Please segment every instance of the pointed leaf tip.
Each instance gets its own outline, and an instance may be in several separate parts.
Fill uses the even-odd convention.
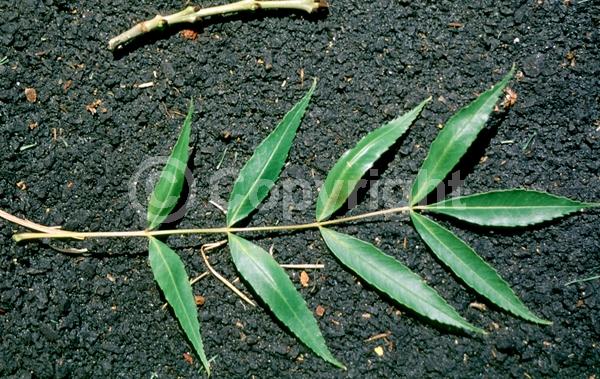
[[[432,143],[428,154],[418,173],[411,190],[410,205],[417,204],[436,188],[452,170],[469,148],[485,125],[500,95],[512,77],[515,70],[514,65],[510,72],[496,85],[482,94],[475,100],[461,109],[451,117]]]
[[[317,202],[316,215],[317,221],[322,221],[328,218],[346,202],[363,176],[390,146],[396,142],[407,130],[431,98],[431,96],[407,113],[374,130],[361,139],[354,147],[343,154],[328,174],[326,179],[321,188]]]
[[[467,244],[451,232],[434,221],[411,211],[411,219],[418,233],[436,256],[469,286],[495,304],[504,309],[526,320],[540,324],[550,324],[551,322],[538,317],[526,307],[509,286],[497,273],[493,268],[489,265]]]
[[[155,279],[162,291],[167,301],[172,308],[179,322],[187,337],[192,344],[197,355],[200,359],[204,368],[210,377],[210,365],[205,355],[202,340],[200,333],[200,327],[197,308],[190,283],[183,263],[177,254],[163,242],[152,237],[149,237],[149,259],[152,271]]]
[[[166,220],[177,204],[184,184],[189,155],[189,144],[191,129],[192,118],[194,110],[193,102],[191,99],[190,103],[188,113],[185,119],[180,135],[152,193],[148,204],[147,217],[148,230],[154,229]]]
[[[363,279],[401,304],[421,315],[442,324],[473,332],[485,334],[485,331],[474,326],[457,313],[434,289],[429,286],[416,274],[407,267],[392,257],[386,254],[373,245],[354,237],[325,228],[320,228],[321,235],[329,248],[338,259]]]
[[[284,117],[275,130],[260,143],[254,153],[241,170],[234,184],[229,200],[227,214],[227,226],[232,226],[246,217],[264,200],[275,183],[284,165],[298,128],[300,124],[316,86],[316,78],[310,89],[305,95]]]
[[[277,318],[287,326],[294,335],[320,357],[326,361],[345,370],[345,366],[332,355],[328,348],[319,328],[316,320],[287,274],[268,252],[249,241],[233,234],[228,235],[231,256],[237,269],[254,290],[269,307]]]

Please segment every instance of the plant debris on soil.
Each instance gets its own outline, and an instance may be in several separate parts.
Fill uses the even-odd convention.
[[[40,223],[75,230],[111,230],[144,229],[146,215],[133,205],[142,199],[155,157],[165,156],[176,139],[190,97],[200,107],[194,118],[192,169],[194,180],[188,199],[186,216],[177,227],[223,226],[224,216],[213,204],[223,205],[239,168],[316,76],[320,81],[276,190],[283,195],[285,179],[310,181],[313,192],[292,191],[293,211],[258,210],[251,221],[255,225],[294,221],[311,222],[319,184],[337,158],[367,132],[396,117],[430,95],[434,99],[379,171],[380,181],[396,180],[395,201],[406,201],[405,194],[443,120],[496,81],[516,62],[519,72],[497,113],[460,168],[461,194],[516,187],[546,191],[584,201],[600,201],[600,103],[600,9],[594,1],[398,2],[331,1],[329,13],[313,15],[289,12],[266,12],[217,18],[179,30],[148,36],[114,55],[106,49],[107,40],[141,20],[182,9],[181,1],[106,1],[101,4],[50,0],[45,2],[0,0],[0,57],[8,57],[0,67],[0,209]],[[261,307],[250,308],[214,278],[205,278],[193,286],[200,305],[202,335],[215,377],[240,378],[255,377],[594,377],[600,366],[600,280],[569,282],[598,275],[600,258],[599,214],[591,211],[520,231],[451,227],[503,275],[529,308],[554,322],[551,326],[534,325],[501,311],[476,295],[438,263],[403,217],[345,226],[339,229],[372,242],[420,274],[469,320],[490,332],[479,338],[443,329],[396,306],[339,266],[315,231],[257,236],[255,242],[266,248],[273,244],[280,263],[323,263],[325,268],[309,272],[306,283],[294,281],[317,318],[329,347],[349,368],[344,372],[323,362],[282,328]],[[152,277],[144,239],[14,244],[10,237],[19,228],[0,221],[0,377],[201,377],[198,362]],[[168,242],[180,253],[192,277],[206,271],[198,251],[205,239],[172,237]],[[226,248],[211,252],[211,264],[232,281],[237,277]],[[87,248],[92,255],[82,257],[58,252],[68,248]],[[370,211],[368,193],[352,212]]]

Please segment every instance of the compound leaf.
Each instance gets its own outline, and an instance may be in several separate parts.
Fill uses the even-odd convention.
[[[148,229],[150,230],[159,226],[169,215],[178,202],[185,178],[189,154],[189,144],[193,111],[194,111],[193,101],[190,101],[190,106],[179,137],[154,189],[151,195],[148,205],[147,219]]]
[[[229,244],[233,260],[238,270],[244,278],[270,308],[277,318],[285,324],[298,338],[324,360],[336,366],[344,368],[343,364],[336,359],[328,349],[315,319],[304,300],[298,292],[287,274],[268,252],[247,240],[233,234],[229,234]]]
[[[154,277],[162,291],[167,301],[173,309],[174,313],[186,335],[192,344],[208,375],[210,375],[210,369],[208,361],[205,355],[200,332],[197,309],[191,286],[183,263],[177,254],[165,244],[155,238],[149,237],[149,260]]]
[[[328,247],[339,260],[367,282],[388,295],[394,300],[421,315],[437,322],[447,325],[475,332],[485,333],[484,331],[472,325],[458,314],[434,289],[429,286],[416,274],[407,267],[392,257],[387,255],[371,244],[348,235],[324,228],[320,228],[321,233]]]
[[[426,206],[427,211],[444,214],[472,223],[480,225],[506,227],[525,226],[539,223],[570,214],[596,205],[576,201],[563,197],[556,196],[543,192],[519,189],[495,191],[454,198]]]
[[[343,205],[354,190],[357,184],[365,173],[395,141],[403,135],[424,107],[432,99],[429,98],[404,115],[395,119],[371,132],[361,139],[355,147],[345,152],[330,171],[320,191],[317,202],[316,217],[319,222],[328,218]]]
[[[227,225],[232,226],[246,217],[263,201],[278,178],[283,167],[297,130],[316,86],[316,79],[306,95],[285,115],[283,119],[273,132],[262,141],[253,154],[241,170],[235,182],[228,202],[227,219]]]
[[[507,283],[497,274],[495,270],[476,254],[472,248],[451,232],[432,220],[411,211],[411,218],[418,233],[438,258],[469,286],[498,306],[524,319],[541,324],[551,324],[551,322],[538,317],[529,310],[514,293]]]
[[[432,143],[428,154],[413,184],[411,192],[410,205],[415,205],[426,197],[441,182],[460,160],[485,125],[499,97],[514,73],[514,67],[502,80],[489,90],[480,95],[476,100],[460,110],[451,117]]]

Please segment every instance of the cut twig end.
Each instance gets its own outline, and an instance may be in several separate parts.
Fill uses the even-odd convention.
[[[317,10],[322,9],[327,9],[329,8],[329,4],[328,4],[327,0],[320,0],[315,2],[317,5],[315,9]]]

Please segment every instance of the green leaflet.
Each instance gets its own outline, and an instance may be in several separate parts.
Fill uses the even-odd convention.
[[[304,300],[297,291],[287,274],[277,263],[270,254],[258,246],[234,234],[229,234],[229,245],[233,260],[238,270],[255,291],[271,309],[277,318],[283,322],[298,338],[318,355],[326,361],[341,368],[346,368],[329,351],[316,321]]]
[[[475,140],[478,134],[484,127],[499,97],[513,75],[515,67],[495,86],[482,94],[474,101],[454,114],[449,120],[432,143],[428,154],[413,184],[411,192],[410,205],[415,205],[426,197],[431,191],[435,189],[438,185],[454,167],[470,146]]]
[[[235,182],[229,199],[227,215],[227,225],[230,227],[246,217],[264,200],[277,179],[283,167],[297,130],[316,86],[316,79],[306,95],[290,110],[272,133],[264,139],[241,170]]]
[[[576,212],[595,205],[580,202],[542,192],[519,189],[495,191],[454,198],[426,206],[427,211],[448,215],[477,225],[508,227],[532,225]]]
[[[180,324],[186,335],[192,344],[208,375],[210,375],[210,369],[208,361],[205,355],[200,332],[197,309],[191,286],[186,272],[183,263],[177,254],[164,243],[152,237],[149,237],[149,260],[154,276],[166,299],[172,308]]]
[[[416,107],[404,115],[395,119],[371,132],[361,139],[355,147],[345,152],[330,171],[320,191],[317,202],[316,215],[317,221],[322,221],[328,218],[345,203],[348,197],[354,190],[357,184],[365,173],[395,141],[403,135],[424,107],[432,99],[430,98],[422,102]]]
[[[497,274],[495,270],[476,254],[473,249],[451,232],[432,220],[411,211],[411,218],[418,233],[438,258],[469,286],[498,306],[524,319],[541,324],[550,324],[552,322],[539,318],[528,309],[514,293],[507,283]]]
[[[475,332],[485,333],[482,329],[475,327],[459,315],[434,289],[429,286],[417,275],[404,265],[392,257],[387,255],[371,244],[348,235],[324,228],[320,228],[321,233],[328,247],[340,261],[369,283],[401,304],[421,315],[443,324]]]
[[[149,200],[147,218],[149,230],[156,228],[166,219],[178,202],[185,178],[189,153],[189,143],[193,111],[194,111],[193,101],[190,101],[190,106],[179,137],[154,189]]]

